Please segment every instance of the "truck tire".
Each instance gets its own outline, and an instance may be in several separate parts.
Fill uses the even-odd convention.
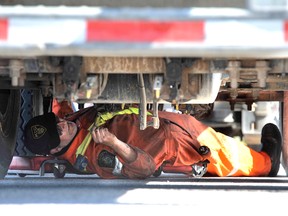
[[[10,164],[12,159],[15,147],[17,131],[20,109],[20,90],[0,90],[0,179],[4,178],[7,173]]]
[[[28,121],[32,118],[34,113],[34,109],[38,108],[37,104],[34,105],[33,99],[38,98],[35,96],[38,96],[37,91],[36,91],[25,89],[21,90],[21,103],[20,114],[18,123],[18,127],[16,143],[15,147],[14,156],[32,156],[36,155],[32,153],[24,146],[23,138],[24,130],[24,128]]]

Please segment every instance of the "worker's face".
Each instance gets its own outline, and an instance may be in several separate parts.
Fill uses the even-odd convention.
[[[74,122],[63,120],[65,119],[57,118],[57,129],[60,139],[60,144],[55,148],[50,151],[51,154],[54,154],[60,151],[66,146],[70,143],[75,136],[77,132],[77,126]]]

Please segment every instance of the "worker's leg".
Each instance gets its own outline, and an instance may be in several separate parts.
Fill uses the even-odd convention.
[[[208,172],[214,175],[221,176],[267,176],[271,168],[271,161],[269,156],[264,152],[257,152],[243,144],[234,139],[223,134],[217,132],[211,128],[206,128],[197,138],[201,145],[205,145],[209,147],[211,151],[211,158],[209,158],[210,163],[208,166]]]

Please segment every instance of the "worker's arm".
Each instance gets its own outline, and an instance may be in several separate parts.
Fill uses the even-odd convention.
[[[155,162],[151,156],[142,150],[138,148],[125,143],[120,140],[113,134],[109,132],[107,128],[102,128],[100,129],[95,129],[92,133],[93,140],[97,143],[101,143],[113,149],[117,155],[117,156],[121,161],[123,165],[121,172],[123,176],[130,178],[145,178],[151,176],[155,172],[156,168]]]
[[[101,129],[97,129],[93,130],[92,135],[94,142],[103,144],[112,148],[125,162],[129,163],[133,162],[137,158],[137,154],[133,148],[132,148],[127,144],[118,139],[115,135],[109,132],[107,128],[99,128]]]

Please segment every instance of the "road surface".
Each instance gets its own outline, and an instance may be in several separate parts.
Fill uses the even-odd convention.
[[[175,215],[180,214],[197,215],[201,214],[208,215],[232,215],[236,212],[238,216],[244,214],[253,215],[251,213],[269,215],[287,215],[288,191],[288,177],[279,175],[273,178],[268,178],[264,177],[260,178],[194,178],[179,174],[163,174],[159,177],[154,177],[144,180],[129,180],[123,179],[109,180],[101,179],[95,175],[78,175],[68,174],[62,179],[57,179],[51,174],[47,174],[43,177],[33,175],[22,178],[15,175],[9,175],[4,179],[0,181],[0,206],[1,212],[10,212],[14,215],[52,215],[58,213],[69,215],[80,215],[84,213],[88,215],[166,215]]]

